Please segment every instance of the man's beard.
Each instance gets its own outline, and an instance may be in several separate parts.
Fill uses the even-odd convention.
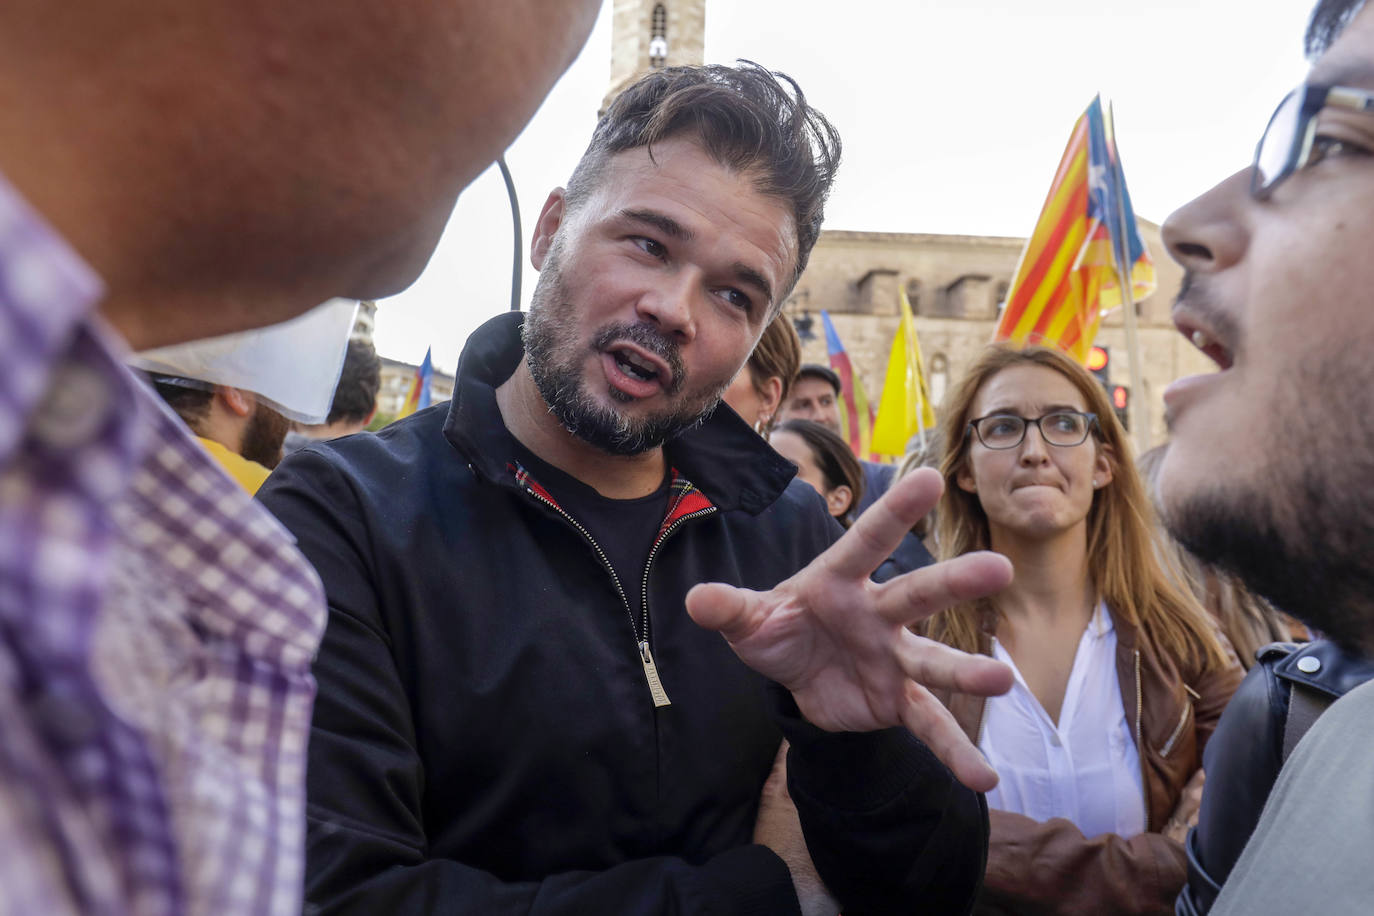
[[[282,458],[282,445],[290,427],[290,420],[258,400],[243,434],[240,453],[242,457],[274,469]]]
[[[1165,518],[1173,535],[1198,557],[1238,576],[1249,589],[1353,651],[1374,654],[1374,483],[1374,430],[1360,415],[1304,406],[1297,391],[1325,392],[1323,404],[1335,408],[1331,396],[1352,378],[1344,369],[1329,365],[1304,371],[1305,379],[1292,379],[1282,403],[1275,404],[1269,418],[1273,428],[1286,431],[1274,443],[1264,476],[1258,480],[1221,480],[1193,488],[1168,504]],[[1331,375],[1347,379],[1339,384]]]
[[[575,307],[571,302],[560,272],[561,245],[556,244],[546,259],[522,329],[527,365],[538,390],[552,413],[570,433],[606,453],[621,456],[640,455],[699,425],[716,408],[730,380],[684,391],[688,380],[677,343],[651,325],[618,323],[601,327],[589,347],[578,343],[571,328]],[[636,418],[598,400],[584,385],[584,367],[590,354],[601,354],[614,341],[628,341],[660,358],[670,367],[671,378],[662,391],[677,406]],[[608,385],[608,395],[613,401],[629,404],[635,399]]]

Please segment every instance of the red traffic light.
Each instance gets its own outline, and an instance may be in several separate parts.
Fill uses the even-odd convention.
[[[1111,393],[1111,397],[1114,408],[1118,410],[1124,410],[1128,408],[1129,389],[1125,386],[1117,385],[1112,388]]]
[[[1089,370],[1094,372],[1098,372],[1106,368],[1109,360],[1108,350],[1100,346],[1092,346],[1087,357],[1087,361],[1086,365]]]

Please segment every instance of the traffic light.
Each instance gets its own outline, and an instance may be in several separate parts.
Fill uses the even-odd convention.
[[[1109,387],[1108,391],[1114,412],[1123,428],[1129,429],[1128,417],[1129,409],[1129,387],[1121,385],[1114,385]]]
[[[1086,366],[1105,388],[1110,385],[1109,372],[1109,363],[1110,357],[1109,350],[1105,347],[1093,345],[1090,349],[1087,359]]]

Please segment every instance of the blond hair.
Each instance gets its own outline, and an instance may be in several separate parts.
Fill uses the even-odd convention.
[[[967,459],[971,438],[967,433],[974,401],[987,380],[1007,368],[1027,365],[1048,368],[1065,377],[1078,390],[1097,419],[1097,434],[1113,474],[1109,484],[1096,492],[1087,517],[1087,566],[1094,588],[1118,618],[1134,626],[1164,655],[1201,667],[1211,663],[1224,665],[1227,660],[1208,620],[1194,598],[1166,573],[1157,555],[1157,529],[1153,509],[1131,459],[1130,445],[1101,385],[1083,367],[1058,350],[1035,346],[1019,350],[1003,345],[987,347],[947,397],[940,421],[940,437],[944,447],[940,470],[946,484],[937,511],[939,553],[942,560],[990,547],[989,523],[976,495],[960,489],[955,481]],[[954,606],[930,619],[928,636],[965,651],[978,651],[981,616],[992,607],[985,602],[969,602]]]

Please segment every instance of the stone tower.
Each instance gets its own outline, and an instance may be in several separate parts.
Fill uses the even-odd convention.
[[[603,113],[621,90],[651,70],[660,67],[701,64],[704,60],[704,36],[705,0],[614,0],[611,73],[609,87],[601,106]]]

